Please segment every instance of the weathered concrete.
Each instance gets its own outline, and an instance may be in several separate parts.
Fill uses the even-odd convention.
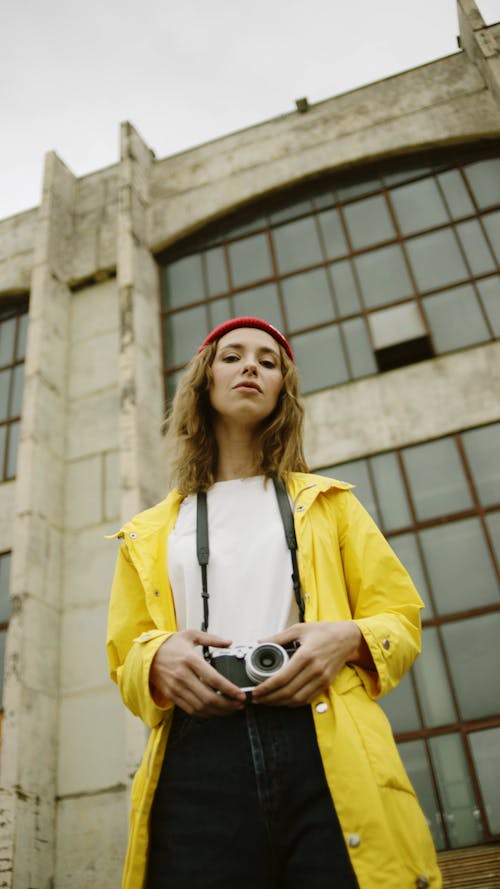
[[[498,38],[498,25],[487,27],[482,17],[475,0],[458,0],[458,11],[460,34],[460,44],[466,50],[467,54],[477,66],[497,103],[500,109],[500,42]]]

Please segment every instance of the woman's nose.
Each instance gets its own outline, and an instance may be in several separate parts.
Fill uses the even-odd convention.
[[[245,361],[245,365],[243,371],[243,372],[249,374],[256,374],[257,370],[257,365],[255,359],[249,358]]]

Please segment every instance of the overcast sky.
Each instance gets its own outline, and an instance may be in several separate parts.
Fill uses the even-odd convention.
[[[119,122],[129,119],[160,158],[295,109],[295,99],[305,95],[313,103],[455,52],[458,29],[456,0],[132,0],[4,0],[0,17],[0,219],[39,204],[44,152],[54,149],[77,176],[116,162],[119,154]],[[500,0],[477,0],[487,24],[500,20]]]

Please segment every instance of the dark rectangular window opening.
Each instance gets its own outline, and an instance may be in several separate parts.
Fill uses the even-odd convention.
[[[401,342],[376,350],[375,354],[378,370],[382,372],[394,369],[429,359],[434,356],[434,353],[429,335],[425,335],[417,338]]]

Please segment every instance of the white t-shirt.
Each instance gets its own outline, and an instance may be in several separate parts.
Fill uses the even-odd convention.
[[[207,493],[208,529],[210,554],[207,574],[209,598],[209,632],[223,636],[235,644],[252,644],[259,639],[280,631],[298,620],[298,612],[293,593],[291,556],[287,546],[281,517],[273,484],[259,476],[216,483]],[[202,620],[201,572],[196,553],[196,495],[190,495],[182,502],[176,524],[168,539],[168,571],[174,597],[178,629],[200,628]]]

